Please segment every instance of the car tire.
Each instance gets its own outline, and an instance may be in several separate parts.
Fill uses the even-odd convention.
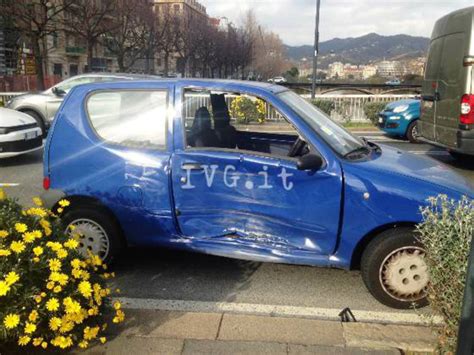
[[[79,242],[80,242],[79,251],[86,253],[85,250],[87,249],[92,251],[100,257],[106,264],[110,264],[117,256],[123,248],[124,244],[120,227],[111,214],[106,210],[94,205],[81,205],[72,209],[66,210],[65,215],[61,218],[67,234],[80,233]],[[70,231],[71,224],[75,226],[74,231]]]
[[[39,114],[32,110],[23,110],[25,111],[21,111],[35,119],[42,132],[42,137],[45,138],[47,134],[46,127],[44,122],[42,118]]]
[[[407,129],[406,137],[410,142],[411,143],[417,144],[421,143],[418,139],[419,134],[418,131],[418,127],[417,129],[418,120],[411,122]]]
[[[407,309],[414,307],[423,307],[428,304],[427,295],[427,289],[429,278],[427,267],[424,261],[424,250],[420,243],[415,239],[414,228],[393,228],[382,233],[369,243],[362,256],[361,265],[361,272],[364,283],[371,294],[381,303],[392,308]]]

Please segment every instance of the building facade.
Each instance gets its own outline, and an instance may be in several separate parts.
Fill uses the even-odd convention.
[[[403,76],[406,72],[406,71],[404,67],[400,62],[396,61],[382,61],[378,63],[377,64],[377,71],[380,76],[387,78],[399,78]]]

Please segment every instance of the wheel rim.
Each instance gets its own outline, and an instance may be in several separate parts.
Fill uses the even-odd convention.
[[[412,128],[412,137],[416,140],[419,136],[417,125],[415,124]]]
[[[427,288],[429,281],[429,276],[427,266],[424,259],[425,251],[419,247],[412,246],[398,249],[389,254],[385,259],[382,264],[379,271],[379,278],[385,292],[393,298],[400,301],[409,302],[415,302],[427,297]]]
[[[67,234],[71,237],[76,238],[79,242],[79,252],[86,257],[88,256],[88,251],[89,251],[98,256],[103,260],[108,256],[110,245],[108,236],[104,229],[99,224],[92,220],[88,219],[77,219],[70,223],[67,228]]]

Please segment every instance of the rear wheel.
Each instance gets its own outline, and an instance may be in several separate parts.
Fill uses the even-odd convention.
[[[428,269],[424,259],[425,253],[424,249],[415,238],[413,230],[409,228],[395,228],[382,233],[368,245],[362,256],[361,271],[364,282],[370,292],[379,302],[392,308],[407,309],[413,306],[422,307],[427,305],[427,288],[429,281]]]
[[[416,143],[414,144],[420,143],[419,139],[419,133],[417,125],[418,121],[414,121],[408,126],[406,136],[408,140],[412,143]]]
[[[63,222],[66,227],[66,234],[76,237],[79,242],[79,251],[86,257],[89,251],[98,256],[106,263],[110,263],[118,254],[122,248],[121,232],[119,227],[110,214],[96,206],[79,206],[71,210],[67,211],[63,218]]]
[[[46,137],[46,127],[44,122],[40,115],[34,111],[30,110],[29,110],[22,111],[22,112],[34,118],[40,128],[42,132],[42,136],[45,137]]]

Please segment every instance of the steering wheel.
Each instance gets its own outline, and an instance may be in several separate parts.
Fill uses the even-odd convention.
[[[295,157],[299,155],[302,151],[305,146],[306,146],[306,142],[302,139],[299,136],[291,148],[288,154],[288,157]]]

